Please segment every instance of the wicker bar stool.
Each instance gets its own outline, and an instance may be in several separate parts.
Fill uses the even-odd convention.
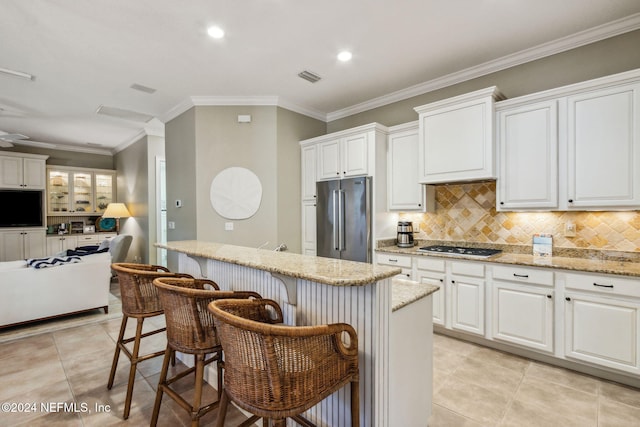
[[[207,306],[212,313],[225,356],[224,386],[217,423],[218,427],[223,427],[229,401],[255,415],[243,425],[249,425],[260,418],[273,420],[275,426],[286,426],[285,419],[290,418],[304,426],[314,426],[311,422],[300,415],[347,384],[351,383],[351,426],[359,427],[359,384],[357,338],[356,332],[350,325],[342,323],[314,326],[288,326],[269,324],[283,320],[280,309],[272,300],[217,300]],[[271,319],[267,324],[259,321],[270,313],[279,313],[279,318]],[[348,347],[342,340],[348,335]]]
[[[213,322],[213,318],[206,306],[214,300],[233,298],[261,298],[259,294],[252,292],[235,292],[203,289],[202,280],[181,278],[157,278],[153,283],[157,289],[164,309],[167,332],[167,345],[158,385],[151,423],[152,427],[157,425],[163,393],[167,394],[191,415],[191,426],[198,426],[200,418],[219,405],[222,391],[222,349]],[[202,405],[202,388],[204,380],[204,367],[213,362],[217,362],[218,396],[216,401]],[[175,351],[195,355],[195,366],[177,374],[171,378],[167,378],[170,356]],[[195,372],[195,383],[193,401],[191,405],[171,387],[173,383]]]
[[[113,263],[111,267],[115,271],[118,278],[121,294],[123,316],[107,386],[108,390],[112,388],[117,368],[119,356],[121,351],[130,359],[130,369],[123,418],[127,420],[129,416],[137,364],[143,361],[162,355],[165,351],[160,351],[144,355],[139,355],[141,339],[163,332],[167,329],[162,328],[142,334],[144,320],[151,317],[162,315],[163,311],[156,289],[152,283],[155,278],[162,277],[192,277],[186,274],[172,273],[163,266],[129,263]],[[137,318],[137,325],[135,335],[128,338],[124,337],[128,318]],[[134,343],[132,352],[125,346],[132,342]]]

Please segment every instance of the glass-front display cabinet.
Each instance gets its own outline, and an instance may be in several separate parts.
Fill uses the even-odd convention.
[[[48,215],[54,216],[85,215],[102,214],[109,203],[115,200],[115,171],[83,169],[79,168],[60,168],[51,166],[47,168]]]
[[[95,212],[102,213],[106,210],[108,204],[115,201],[114,196],[114,191],[115,185],[114,181],[115,175],[112,173],[95,173],[95,189],[96,199]]]

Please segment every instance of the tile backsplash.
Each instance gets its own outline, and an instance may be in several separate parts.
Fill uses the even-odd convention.
[[[531,245],[533,233],[549,233],[553,235],[553,246],[557,247],[640,252],[640,211],[612,212],[497,212],[495,208],[496,192],[495,182],[436,185],[436,212],[421,214],[401,214],[399,218],[413,221],[415,230],[420,232],[414,237],[421,239],[523,245]],[[564,237],[565,225],[569,222],[575,224],[575,237]]]

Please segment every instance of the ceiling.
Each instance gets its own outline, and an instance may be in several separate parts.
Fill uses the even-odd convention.
[[[327,0],[319,1],[289,0],[192,0],[180,2],[173,0],[1,0],[0,5],[0,67],[34,75],[32,80],[0,74],[0,133],[22,133],[34,141],[54,143],[60,148],[82,151],[103,150],[115,152],[146,134],[163,134],[163,123],[194,105],[222,105],[245,104],[278,105],[327,121],[426,91],[430,82],[448,82],[447,78],[469,69],[480,74],[501,65],[506,66],[640,28],[640,0]],[[154,118],[148,122],[95,114],[100,105],[138,112]],[[210,24],[223,27],[227,35],[219,41],[206,35]],[[296,75],[306,69],[323,77],[313,85]],[[351,62],[341,63],[335,56],[344,49],[354,52]],[[157,89],[151,94],[130,88],[134,84]]]

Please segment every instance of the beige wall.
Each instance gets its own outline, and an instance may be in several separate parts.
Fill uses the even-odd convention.
[[[512,98],[565,85],[634,69],[640,68],[640,30],[635,31],[531,62],[507,69],[431,92],[330,122],[327,126],[329,133],[373,122],[377,122],[387,126],[391,126],[417,120],[419,115],[412,108],[428,103],[496,85],[507,98]]]
[[[300,251],[300,156],[299,141],[326,133],[326,125],[322,122],[275,106],[200,106],[191,109],[166,124],[165,133],[166,140],[168,221],[176,221],[176,230],[168,230],[168,240],[196,239],[256,247],[268,242],[265,248],[273,248],[284,242],[291,250]],[[221,217],[212,207],[210,201],[210,186],[213,179],[220,171],[233,166],[247,168],[257,175],[261,182],[263,192],[261,204],[255,215],[244,220],[231,220]],[[241,115],[251,115],[251,123],[238,123],[237,117]],[[225,222],[234,222],[234,231],[225,231]],[[182,199],[183,208],[175,208],[175,199]],[[175,266],[175,258],[170,258],[169,267]]]
[[[165,124],[165,148],[167,185],[167,220],[175,222],[176,228],[167,230],[167,240],[172,241],[196,239],[196,218],[197,214],[196,207],[196,137],[195,108],[192,108],[184,113]],[[175,253],[170,251],[168,255],[168,268],[177,272],[177,257]],[[183,202],[183,208],[175,208],[175,201],[179,197]]]
[[[127,257],[128,261],[139,261],[145,263],[156,263],[156,252],[153,245],[156,241],[156,213],[158,208],[156,202],[155,162],[156,156],[164,156],[164,139],[156,136],[147,136],[142,138],[118,153],[114,159],[118,174],[117,187],[117,194],[118,202],[124,202],[133,217],[121,220],[120,234],[129,234],[133,236],[133,241]]]

